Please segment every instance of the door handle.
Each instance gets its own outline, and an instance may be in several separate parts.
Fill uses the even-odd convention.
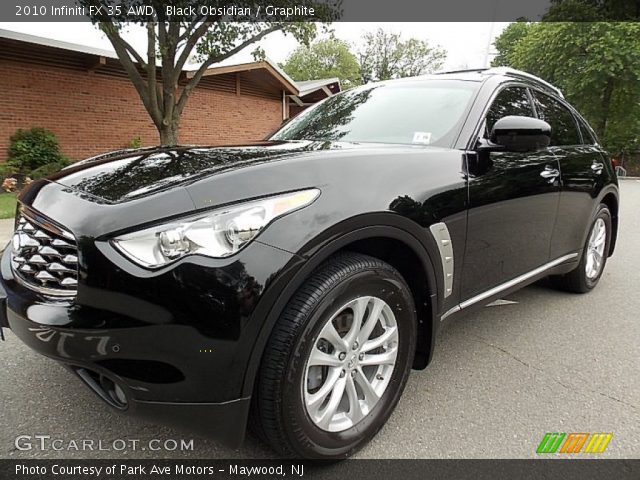
[[[599,175],[602,173],[604,166],[604,164],[597,162],[596,162],[591,165],[591,167],[592,171],[598,175]]]
[[[544,178],[549,180],[549,183],[553,183],[560,174],[559,170],[547,165],[544,170],[540,172],[540,176]]]

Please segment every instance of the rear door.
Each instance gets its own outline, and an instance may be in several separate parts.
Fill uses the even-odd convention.
[[[550,253],[551,258],[557,258],[582,248],[595,206],[594,200],[608,179],[604,153],[597,143],[591,130],[582,119],[575,115],[571,109],[562,101],[540,91],[532,90],[535,105],[538,116],[552,126],[550,149],[558,158],[561,172],[561,191],[558,212],[558,220],[552,237]]]
[[[556,157],[546,148],[535,152],[504,152],[479,150],[468,156],[469,199],[467,245],[465,254],[461,296],[463,300],[513,279],[542,265],[549,261],[549,248],[558,206],[559,194],[559,167]],[[502,89],[492,101],[485,115],[484,137],[497,120],[505,116],[514,115],[535,117],[530,94],[527,87],[512,85]]]

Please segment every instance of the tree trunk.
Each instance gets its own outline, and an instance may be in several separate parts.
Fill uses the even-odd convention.
[[[160,127],[158,129],[160,137],[160,144],[163,146],[173,146],[179,144],[179,126],[178,121],[174,121],[168,125],[164,125],[164,124]]]
[[[609,78],[606,85],[603,93],[601,106],[602,110],[602,116],[599,122],[598,127],[598,134],[601,140],[605,137],[606,129],[607,131],[609,113],[614,87],[614,78]]]

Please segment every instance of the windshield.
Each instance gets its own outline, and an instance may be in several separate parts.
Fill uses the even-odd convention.
[[[369,142],[400,144],[450,146],[455,138],[473,96],[478,87],[476,82],[453,80],[422,80],[369,85],[350,90],[329,98],[295,117],[272,136],[271,140],[314,140],[365,143]]]

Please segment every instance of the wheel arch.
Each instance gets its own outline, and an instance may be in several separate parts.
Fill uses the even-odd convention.
[[[612,234],[608,253],[608,257],[612,255],[614,251],[618,232],[618,226],[619,202],[618,191],[612,188],[607,190],[601,198],[599,203],[604,203],[608,207],[611,214],[612,224]]]
[[[355,228],[338,236],[332,233],[333,230],[342,230],[339,226],[321,234],[298,254],[306,259],[287,281],[285,286],[272,303],[254,344],[245,374],[242,393],[247,396],[252,394],[258,369],[271,332],[290,299],[317,267],[330,257],[342,251],[353,251],[373,256],[389,263],[401,273],[411,288],[414,298],[418,315],[418,334],[414,368],[421,369],[427,366],[433,356],[433,346],[438,325],[437,314],[441,309],[441,296],[437,294],[442,288],[440,261],[435,242],[421,227],[408,219],[391,214],[380,214],[391,217],[384,224],[377,214],[367,221],[375,219],[377,223]],[[361,223],[361,218],[354,224],[353,219],[349,221],[352,227]],[[422,242],[419,238],[427,238],[429,243]],[[421,292],[422,285],[426,286],[426,291]]]

